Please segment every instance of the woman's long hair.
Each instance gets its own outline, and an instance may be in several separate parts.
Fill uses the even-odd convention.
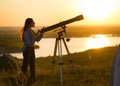
[[[24,27],[20,30],[20,39],[24,41],[23,35],[25,30],[28,29],[29,26],[33,20],[32,18],[27,18],[25,21]]]

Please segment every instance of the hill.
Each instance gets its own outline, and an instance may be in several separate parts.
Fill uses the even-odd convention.
[[[63,58],[63,63],[64,63],[62,68],[63,74],[63,86],[109,86],[110,73],[111,67],[116,50],[117,47],[107,47],[99,49],[94,49],[88,50],[84,52],[74,53],[69,56],[72,57],[73,61],[73,62],[75,65],[75,70],[74,69],[71,64],[70,59],[67,55],[64,55]],[[53,75],[51,72],[52,66],[53,68],[51,61],[52,63],[53,57],[47,57],[45,58],[36,58],[36,82],[32,84],[28,84],[25,86],[60,86],[60,76],[59,71],[60,73],[59,66],[59,59],[56,57],[55,59],[56,61],[54,65]],[[1,86],[11,86],[10,83],[16,80],[15,76],[13,77],[11,72],[11,76],[10,77],[9,73],[0,72],[0,80]],[[6,62],[2,62],[3,65]],[[75,75],[75,71],[78,73]],[[26,77],[29,77],[29,73],[28,76]],[[0,59],[2,57],[1,55]],[[16,85],[11,85],[14,86]],[[11,78],[12,76],[12,80]]]

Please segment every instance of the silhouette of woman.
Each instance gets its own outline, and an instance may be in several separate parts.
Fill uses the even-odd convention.
[[[27,18],[25,21],[24,27],[23,28],[20,32],[20,36],[23,41],[24,41],[24,45],[22,49],[23,55],[23,62],[22,69],[23,73],[25,73],[26,74],[28,66],[29,64],[30,68],[30,82],[34,82],[35,80],[35,58],[34,43],[36,41],[40,41],[43,36],[43,33],[40,33],[39,35],[34,32],[31,28],[35,26],[35,23],[32,18]]]

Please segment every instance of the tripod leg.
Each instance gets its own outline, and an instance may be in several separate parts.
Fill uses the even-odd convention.
[[[75,69],[75,65],[73,63],[72,56],[71,58],[70,53],[66,43],[64,38],[62,38],[65,48],[70,59],[71,65],[72,63],[72,67],[74,71],[74,72],[76,75],[77,76],[78,75]]]
[[[56,56],[58,43],[58,39],[56,38],[55,42],[54,53],[52,63],[52,68],[51,75],[53,75],[54,66],[55,62],[55,58]]]
[[[62,73],[62,64],[63,66],[62,59],[62,47],[61,38],[58,43],[58,51],[59,59],[60,71],[60,84],[62,85],[63,84]]]

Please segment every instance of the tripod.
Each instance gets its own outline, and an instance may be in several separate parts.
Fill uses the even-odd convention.
[[[62,68],[63,64],[62,59],[62,40],[63,42],[63,43],[67,52],[67,53],[69,57],[70,53],[64,38],[63,36],[63,32],[67,33],[65,31],[66,26],[65,28],[65,26],[61,28],[63,28],[63,31],[58,32],[58,37],[56,38],[54,50],[54,54],[52,64],[53,62],[52,73],[53,74],[54,65],[55,63],[55,59],[57,52],[57,47],[58,49],[58,55],[59,59],[60,71],[60,84],[63,85],[63,81],[62,76],[63,75],[62,72]],[[75,71],[75,69],[72,58],[70,56],[70,62],[72,63],[72,67],[74,68]],[[74,73],[77,75],[77,72]]]

